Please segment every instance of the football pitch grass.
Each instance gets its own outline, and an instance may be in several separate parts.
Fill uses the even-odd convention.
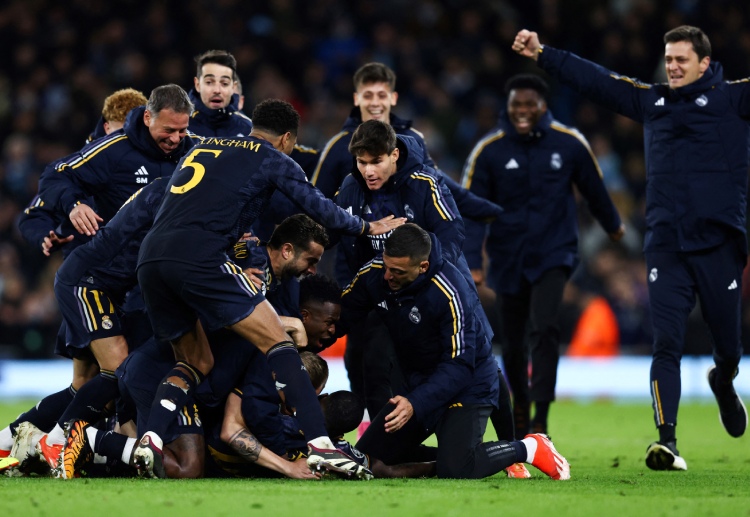
[[[553,481],[531,466],[532,480],[507,479],[503,473],[483,480],[375,480],[368,482],[339,480],[329,476],[321,481],[218,479],[194,480],[80,479],[69,481],[39,478],[0,478],[1,514],[25,516],[185,516],[200,515],[237,517],[242,515],[315,516],[320,515],[364,517],[386,515],[482,517],[487,516],[667,516],[750,516],[750,433],[739,439],[730,438],[719,424],[717,407],[713,401],[682,403],[679,413],[678,446],[689,467],[687,472],[653,472],[644,465],[645,447],[656,438],[648,401],[620,403],[609,401],[576,402],[562,401],[552,406],[550,433],[557,448],[571,463],[571,481]],[[30,405],[26,403],[0,403],[0,424],[5,425]]]

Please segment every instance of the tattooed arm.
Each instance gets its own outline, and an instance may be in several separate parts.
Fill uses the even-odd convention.
[[[232,392],[227,400],[221,434],[222,440],[247,461],[275,471],[293,479],[317,479],[318,477],[310,471],[304,458],[291,462],[284,459],[262,445],[247,429],[241,413],[241,398]]]

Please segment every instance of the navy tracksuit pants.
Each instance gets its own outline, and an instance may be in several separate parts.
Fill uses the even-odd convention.
[[[731,378],[738,366],[742,352],[741,337],[741,302],[742,274],[746,259],[745,253],[736,240],[729,240],[717,247],[693,252],[661,252],[653,251],[645,253],[648,276],[649,296],[654,333],[653,354],[650,377],[652,398],[656,425],[677,424],[677,414],[681,390],[680,363],[684,347],[687,318],[695,305],[697,294],[701,303],[702,315],[710,330],[714,360],[717,366],[717,373],[725,378]]]

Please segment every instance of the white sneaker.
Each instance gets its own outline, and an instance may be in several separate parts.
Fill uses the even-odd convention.
[[[19,468],[22,469],[27,466],[30,461],[38,458],[38,453],[36,447],[37,444],[45,433],[40,430],[30,422],[22,422],[17,429],[10,455],[19,460]]]

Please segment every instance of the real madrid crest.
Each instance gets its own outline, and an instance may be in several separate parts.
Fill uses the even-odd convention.
[[[418,309],[415,305],[411,310],[408,316],[411,322],[415,323],[416,324],[420,323],[421,319],[421,315]]]
[[[412,220],[414,219],[414,213],[413,211],[407,203],[405,206],[404,204],[404,209],[405,215],[407,219]]]
[[[113,325],[113,323],[109,316],[105,315],[102,318],[102,327],[107,330],[108,330],[112,329]]]

